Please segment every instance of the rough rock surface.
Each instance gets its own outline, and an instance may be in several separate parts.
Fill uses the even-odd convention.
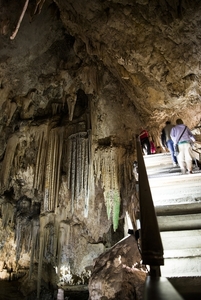
[[[143,291],[146,275],[146,271],[142,267],[140,262],[141,258],[137,244],[137,242],[132,234],[115,245],[110,250],[103,254],[96,260],[91,277],[89,282],[89,286],[90,300],[106,299],[112,299],[119,300],[123,299],[128,300],[138,300],[143,299]]]
[[[137,204],[134,177],[131,169],[135,158],[135,136],[141,125],[147,127],[156,144],[160,146],[159,133],[164,123],[169,117],[174,123],[178,116],[192,129],[200,126],[201,108],[200,103],[200,76],[201,72],[200,51],[201,37],[200,33],[201,11],[201,1],[145,0],[100,0],[10,1],[0,0],[1,9],[0,14],[0,198],[1,212],[0,249],[1,253],[0,266],[0,278],[23,278],[22,291],[26,295],[38,286],[38,294],[42,280],[49,283],[54,288],[56,284],[87,284],[91,274],[94,259],[124,236],[125,215],[129,215],[134,227]],[[28,3],[27,9],[23,6]]]

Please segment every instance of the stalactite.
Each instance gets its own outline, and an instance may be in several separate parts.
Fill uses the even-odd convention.
[[[56,158],[58,142],[56,138],[55,131],[56,130],[51,130],[50,141],[51,145],[52,144],[51,148],[52,150],[50,160],[50,173],[51,175],[49,179],[49,198],[48,209],[49,211],[53,211],[54,209],[54,202],[53,204],[54,198],[54,193],[56,177],[56,171],[57,165]]]
[[[48,151],[46,167],[45,174],[45,186],[44,207],[44,211],[54,211],[56,206],[57,206],[58,200],[59,187],[60,179],[60,174],[61,158],[63,146],[63,128],[55,128],[50,131],[48,147]]]
[[[118,227],[119,218],[120,208],[120,200],[121,202],[120,198],[119,191],[113,191],[113,228],[115,232]]]
[[[55,203],[55,207],[59,206],[58,205],[59,188],[60,181],[59,178],[60,180],[60,175],[61,161],[62,155],[63,139],[63,130],[62,132],[62,138],[60,137],[59,145],[58,156],[58,165],[57,169],[56,184],[56,188]]]
[[[123,159],[123,153],[122,148],[118,149],[114,147],[108,147],[106,148],[101,148],[96,151],[96,156],[94,168],[97,176],[97,180],[101,180],[104,191],[104,196],[108,219],[112,218],[114,232],[118,227],[119,216],[121,199],[120,194],[120,167],[122,163]]]
[[[16,261],[18,261],[23,248],[24,246],[25,252],[28,252],[30,248],[30,244],[29,243],[31,240],[30,236],[31,234],[31,224],[29,220],[27,219],[28,215],[27,216],[22,213],[17,216],[16,221],[15,239],[16,245]]]
[[[67,185],[68,189],[71,189],[71,177],[72,161],[72,157],[73,145],[72,140],[73,139],[69,138],[67,144]]]
[[[48,211],[49,203],[49,198],[50,186],[51,170],[51,159],[52,145],[51,141],[48,142],[47,153],[47,158],[45,172],[45,191],[43,209],[44,211]]]
[[[71,180],[71,210],[73,214],[74,211],[74,205],[75,189],[75,181],[76,167],[75,163],[76,151],[76,142],[75,138],[73,138],[72,145],[72,158],[71,173],[71,177],[72,175]]]
[[[9,223],[13,224],[14,212],[14,208],[12,204],[7,202],[3,202],[5,203],[2,203],[1,207],[2,221],[2,227],[5,229],[8,225]]]
[[[75,197],[77,205],[77,209],[78,207],[78,201],[79,193],[80,187],[79,189],[80,184],[79,179],[80,181],[80,154],[79,150],[80,150],[79,144],[80,146],[80,141],[79,137],[80,136],[76,137],[76,163],[75,161],[76,165],[75,180]]]
[[[34,9],[34,14],[40,14],[43,6],[45,2],[45,0],[37,0],[36,2],[35,11]]]
[[[11,121],[14,114],[17,108],[17,104],[14,102],[9,102],[8,104],[7,111],[7,115],[8,117],[6,125],[9,126],[10,122]]]
[[[74,110],[77,98],[77,95],[75,94],[73,94],[67,97],[67,102],[69,113],[69,121],[72,121],[73,117]]]
[[[39,240],[39,235],[40,225],[39,218],[37,218],[32,220],[32,228],[31,233],[32,231],[31,248],[30,262],[29,273],[29,278],[31,278],[33,267],[34,258],[37,259],[38,259]],[[36,256],[37,254],[37,258]]]
[[[37,140],[39,146],[38,149],[36,164],[35,172],[34,177],[33,187],[38,190],[42,190],[44,179],[43,181],[44,176],[44,172],[46,159],[46,154],[47,142],[44,130],[37,132],[38,136],[39,136],[38,141]]]
[[[55,115],[60,112],[61,105],[57,103],[53,103],[52,106],[52,115]]]
[[[92,90],[98,92],[100,88],[100,84],[98,76],[97,68],[96,67],[91,65],[90,67],[88,66],[85,67],[82,77],[82,81],[86,83]],[[89,51],[91,51],[91,47],[89,43],[87,43],[88,52]]]
[[[126,162],[124,162],[123,165],[123,182],[125,189],[126,195],[128,190],[127,187],[127,175],[126,177],[127,173]]]
[[[87,132],[79,132],[81,133],[74,134],[68,137],[67,154],[67,174],[68,187],[71,191],[71,209],[72,213],[74,212],[75,202],[76,199],[76,206],[77,210],[82,204],[78,200],[84,197],[84,215],[87,216],[88,208],[88,200],[89,190],[88,186],[89,166],[90,159],[89,156],[89,137]]]
[[[21,239],[21,233],[22,233],[20,220],[17,220],[16,223],[15,239],[16,245],[16,261],[18,262],[22,248]]]
[[[9,180],[10,172],[11,171],[14,158],[17,145],[19,140],[17,135],[13,135],[9,140],[6,148],[6,152],[4,158],[1,169],[0,178],[0,186],[1,194],[7,189],[8,189],[9,184]]]
[[[88,209],[89,193],[88,195],[89,190],[88,186],[89,174],[89,140],[87,140],[85,138],[85,159],[84,176],[84,184],[85,198],[84,215],[86,218],[88,214]]]
[[[47,159],[48,153],[49,155],[48,148],[48,136],[49,130],[48,125],[40,125],[37,130],[33,129],[35,131],[32,133],[35,138],[36,147],[38,147],[38,148],[35,171],[34,175],[33,186],[34,188],[40,191],[44,191],[45,186],[46,182],[46,175],[45,171]],[[45,190],[46,194],[47,190]]]
[[[38,183],[40,168],[40,162],[41,152],[43,137],[43,133],[42,133],[39,138],[39,144],[37,156],[35,170],[34,176],[33,185],[34,188],[38,188]]]
[[[85,159],[84,159],[86,154],[85,153],[86,149],[85,148],[85,140],[82,136],[81,141],[81,170],[80,175],[81,173],[80,177],[81,175],[81,184],[80,182],[81,186],[80,184],[81,193],[83,193],[84,187],[84,171]]]

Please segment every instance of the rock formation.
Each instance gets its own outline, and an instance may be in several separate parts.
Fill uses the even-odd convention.
[[[178,116],[192,129],[200,129],[200,83],[201,65],[199,52],[201,41],[200,31],[201,13],[201,4],[199,0],[188,1],[158,0],[104,0],[69,0],[7,1],[1,0],[0,25],[0,163],[1,245],[0,278],[22,278],[22,292],[26,295],[37,288],[39,293],[43,280],[53,286],[68,284],[72,285],[87,284],[93,267],[93,260],[124,237],[125,216],[129,215],[134,229],[137,209],[137,201],[133,171],[133,163],[136,159],[135,146],[135,137],[142,125],[147,128],[156,145],[160,146],[160,131],[168,117],[174,123]]]

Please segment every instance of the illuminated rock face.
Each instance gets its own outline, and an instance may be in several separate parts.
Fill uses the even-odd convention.
[[[39,287],[42,279],[54,285],[58,283],[85,284],[90,276],[94,259],[124,236],[124,218],[127,211],[135,227],[135,214],[137,210],[135,184],[132,168],[135,158],[135,136],[142,125],[147,128],[158,146],[159,144],[159,133],[165,121],[169,118],[174,122],[179,115],[190,128],[200,125],[200,63],[199,52],[201,40],[199,32],[200,14],[200,2],[194,0],[191,7],[186,0],[180,5],[174,2],[150,1],[97,1],[60,0],[54,2],[47,0],[36,3],[29,3],[15,36],[12,36],[24,7],[24,1],[1,3],[0,23],[0,152],[1,240],[1,278],[9,276],[18,277],[23,276],[24,293]]]

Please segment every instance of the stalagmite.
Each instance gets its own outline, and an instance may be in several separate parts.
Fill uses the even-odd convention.
[[[62,261],[62,252],[65,252],[67,256],[69,255],[68,251],[65,250],[68,249],[68,248],[70,244],[70,233],[71,229],[70,225],[63,222],[60,223],[58,238],[58,247],[57,245],[58,251],[58,255],[57,253],[58,259],[58,265],[57,263],[58,269],[58,273],[60,276],[60,272]],[[69,256],[68,259],[69,261]]]
[[[50,227],[53,227],[54,229],[55,221],[55,215],[54,213],[50,213],[46,215],[41,215],[40,220],[40,248],[39,255],[38,272],[37,291],[37,297],[39,300],[41,283],[42,273],[42,268],[44,256],[50,242],[48,239],[54,240],[54,236],[52,234],[50,237],[49,232]],[[52,246],[54,249],[57,245],[58,244],[53,244]],[[52,254],[53,253],[55,252],[53,248]]]
[[[29,252],[31,239],[31,235],[32,233],[31,228],[31,224],[28,217],[29,216],[30,206],[30,201],[25,198],[20,202],[20,207],[16,217],[16,228],[15,232],[16,250],[16,261],[18,261],[20,257],[21,252],[24,247],[25,251],[25,252]]]

